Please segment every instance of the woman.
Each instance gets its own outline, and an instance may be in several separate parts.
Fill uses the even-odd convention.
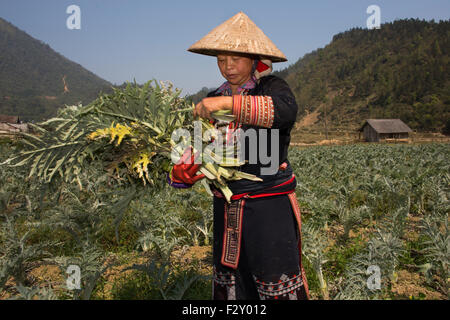
[[[194,115],[212,120],[211,113],[220,110],[231,110],[237,119],[228,125],[226,132],[254,130],[256,138],[257,161],[249,162],[242,166],[239,170],[259,176],[263,181],[257,182],[244,179],[227,183],[233,194],[231,203],[227,203],[220,191],[213,188],[214,198],[213,299],[309,299],[309,294],[305,275],[301,263],[300,212],[295,194],[296,181],[287,157],[291,129],[294,125],[298,108],[291,90],[285,81],[270,74],[272,70],[272,62],[286,61],[285,56],[244,13],[240,12],[218,27],[187,50],[197,53],[216,56],[219,69],[226,82],[195,106]],[[205,176],[196,174],[199,164],[175,164],[167,178],[172,186],[182,188],[189,187]],[[261,174],[268,164],[260,156],[260,146],[267,147],[274,143],[273,137],[277,138],[278,150],[270,157],[281,162],[274,175]],[[245,143],[246,161],[249,157],[250,143]],[[215,120],[215,126],[223,125]]]

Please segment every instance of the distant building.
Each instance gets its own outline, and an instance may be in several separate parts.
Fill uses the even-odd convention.
[[[20,122],[19,116],[12,116],[0,114],[0,123],[6,123],[15,124],[19,124]]]
[[[21,123],[19,116],[15,116],[3,115],[0,114],[0,135],[9,135],[22,132],[28,132],[29,130],[28,124]]]
[[[362,131],[365,141],[372,142],[378,142],[383,140],[387,141],[392,140],[408,140],[409,136],[409,132],[413,131],[403,122],[399,119],[367,119],[359,130],[359,138]]]

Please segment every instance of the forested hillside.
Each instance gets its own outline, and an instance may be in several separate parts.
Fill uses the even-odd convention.
[[[287,81],[295,93],[299,107],[298,120],[310,115],[309,125],[323,127],[325,112],[329,128],[357,129],[366,118],[400,118],[413,129],[420,131],[437,131],[450,133],[450,91],[449,74],[450,20],[439,22],[409,19],[383,24],[380,29],[369,30],[357,28],[335,35],[329,45],[307,54],[287,68],[274,73]],[[111,89],[111,84],[52,50],[47,44],[33,38],[0,18],[0,114],[19,115],[22,120],[40,120],[55,115],[57,109],[65,104],[88,103],[95,99],[101,91],[106,92]],[[188,98],[198,103],[211,89],[205,88]]]
[[[65,104],[75,104],[79,102],[87,104],[96,98],[101,91],[106,92],[111,91],[111,84],[85,69],[80,65],[69,60],[55,51],[46,44],[33,38],[6,21],[0,18],[0,114],[17,115],[23,120],[40,120],[55,115],[57,109]]]
[[[328,122],[333,126],[344,128],[357,128],[365,118],[400,118],[412,128],[421,131],[444,131],[450,127],[450,92],[449,73],[450,21],[431,22],[411,19],[382,24],[380,29],[372,30],[357,28],[335,35],[331,43],[306,55],[284,70],[275,73],[287,80],[295,94],[300,108],[299,119],[314,112],[318,115],[317,123],[322,122],[325,110]]]

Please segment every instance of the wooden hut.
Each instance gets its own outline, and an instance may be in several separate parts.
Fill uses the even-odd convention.
[[[13,116],[0,114],[0,123],[18,124],[20,123],[20,121],[19,116]]]
[[[400,141],[409,142],[409,132],[413,131],[403,122],[399,119],[367,119],[359,130],[359,138],[362,131],[365,141],[371,142],[390,141]]]

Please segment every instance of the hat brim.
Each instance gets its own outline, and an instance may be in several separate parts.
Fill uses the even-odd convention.
[[[224,53],[234,53],[239,55],[258,56],[262,58],[260,59],[266,59],[270,60],[275,63],[278,62],[284,62],[289,61],[285,58],[284,58],[276,56],[268,56],[270,55],[254,52],[250,52],[252,53],[242,51],[220,50],[216,49],[194,48],[189,48],[188,51],[190,52],[211,56],[217,56]]]

